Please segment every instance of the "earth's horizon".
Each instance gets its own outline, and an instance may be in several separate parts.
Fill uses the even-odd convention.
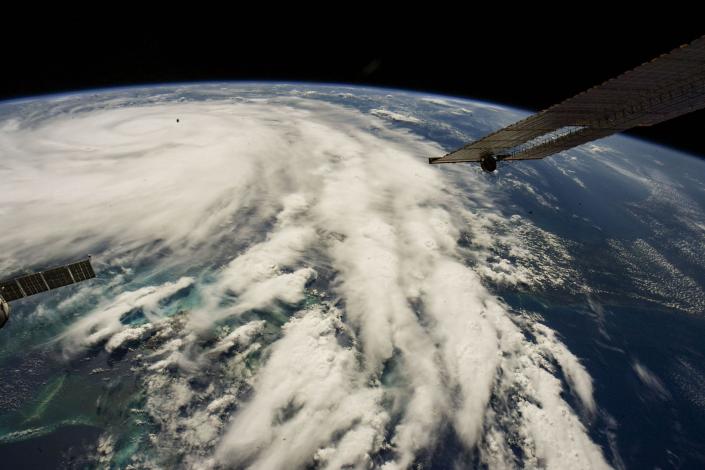
[[[627,136],[610,137],[540,161],[504,164],[488,175],[472,164],[429,166],[426,161],[523,117],[529,113],[486,102],[395,89],[311,83],[198,82],[90,90],[0,101],[0,177],[3,183],[0,271],[3,277],[92,254],[98,279],[13,303],[10,321],[0,332],[0,456],[14,468],[645,468],[697,468],[705,465],[705,317],[705,160]]]

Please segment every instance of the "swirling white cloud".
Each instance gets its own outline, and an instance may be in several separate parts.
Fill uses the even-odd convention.
[[[590,375],[550,329],[511,310],[482,285],[485,279],[508,283],[563,282],[546,264],[570,257],[557,240],[520,218],[506,219],[490,207],[487,184],[466,172],[476,190],[468,195],[455,173],[425,165],[425,156],[443,153],[439,146],[388,125],[380,116],[313,99],[289,96],[274,98],[117,104],[35,120],[0,121],[3,193],[0,214],[16,228],[0,232],[5,267],[91,252],[101,269],[133,280],[128,286],[110,279],[84,287],[75,295],[94,304],[56,339],[68,357],[98,344],[111,352],[148,336],[160,346],[142,357],[139,370],[149,397],[144,410],[162,428],[151,443],[162,451],[143,456],[143,465],[164,463],[174,451],[186,467],[295,468],[315,463],[323,468],[406,468],[433,453],[440,437],[452,431],[469,453],[494,468],[518,465],[512,446],[520,446],[525,465],[552,468],[601,468],[609,466],[583,424],[596,411]],[[172,297],[187,288],[201,301],[177,318],[167,307]],[[526,248],[527,232],[562,254],[547,262]],[[133,327],[120,320],[138,308],[149,322]],[[580,404],[575,410],[562,397],[571,392]],[[62,302],[59,311],[70,312],[80,301]],[[190,385],[194,378],[206,383],[196,388]],[[271,309],[279,316],[256,316]]]

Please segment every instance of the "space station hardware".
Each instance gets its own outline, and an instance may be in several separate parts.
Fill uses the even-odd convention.
[[[10,313],[10,307],[9,303],[30,296],[97,277],[91,265],[91,257],[69,264],[56,267],[32,274],[28,274],[5,280],[0,282],[0,328],[2,328],[9,319]]]
[[[479,162],[483,170],[490,172],[495,170],[499,161],[541,159],[559,152],[638,126],[650,126],[700,109],[705,108],[705,35],[684,45],[575,96],[453,151],[442,157],[430,158],[429,164],[469,162]]]

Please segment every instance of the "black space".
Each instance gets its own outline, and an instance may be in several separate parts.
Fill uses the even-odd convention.
[[[418,20],[374,18],[350,26],[328,21],[325,27],[305,25],[281,28],[279,23],[230,17],[212,26],[200,19],[158,22],[83,22],[44,24],[33,29],[31,34],[1,33],[4,46],[0,60],[0,99],[108,86],[206,80],[266,80],[352,83],[407,89],[468,97],[538,111],[704,34],[705,28],[698,14],[682,14],[667,20],[658,10],[647,19],[626,21],[622,19],[586,18],[579,9],[560,20],[550,15],[542,23],[519,19],[515,25],[496,26],[497,21],[475,17],[469,22],[450,13],[444,22],[434,18],[432,28]],[[628,132],[662,144],[705,156],[705,110],[660,125]]]

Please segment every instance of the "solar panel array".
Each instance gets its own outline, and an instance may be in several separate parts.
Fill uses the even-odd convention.
[[[489,154],[504,160],[538,159],[637,126],[649,126],[705,107],[705,35],[688,44],[662,55],[627,72],[516,123],[499,130],[442,157],[429,159],[429,163],[477,162]],[[581,126],[581,130],[517,150],[521,145],[562,128],[570,126]]]
[[[8,302],[50,290],[79,282],[96,277],[89,258],[77,262],[40,272],[22,276],[0,282],[0,295]]]

